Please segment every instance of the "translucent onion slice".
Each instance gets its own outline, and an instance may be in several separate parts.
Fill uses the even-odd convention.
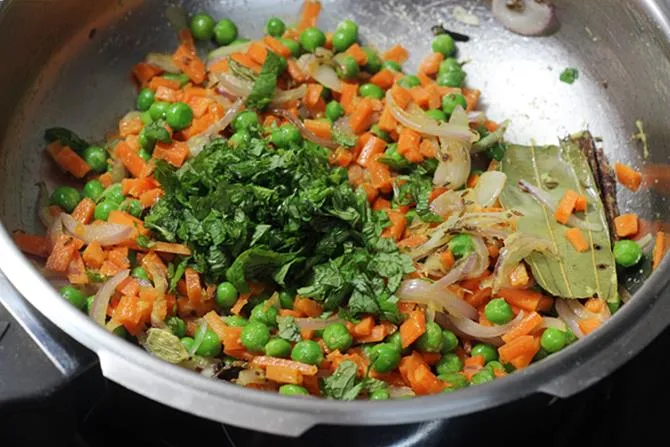
[[[104,327],[109,302],[116,289],[129,275],[130,271],[127,269],[121,271],[105,282],[95,295],[89,314],[90,317],[100,325]]]
[[[495,171],[488,171],[481,174],[477,183],[473,190],[473,196],[475,201],[482,207],[490,207],[496,202],[503,190],[506,183],[507,177],[503,172]]]
[[[214,63],[231,54],[235,52],[241,52],[245,53],[250,46],[252,42],[243,42],[238,44],[222,46],[208,53],[207,57],[208,61],[208,68]]]
[[[451,214],[463,212],[465,205],[462,191],[449,190],[449,191],[443,193],[431,202],[430,207],[433,212],[443,217]]]
[[[241,371],[240,372],[236,381],[236,384],[243,386],[246,386],[252,384],[264,384],[267,382],[259,370],[246,369]]]
[[[478,314],[477,310],[448,289],[440,287],[420,279],[404,280],[396,294],[401,301],[411,302],[430,305],[429,304],[435,305],[440,309],[444,309],[450,314],[472,319],[476,318]]]
[[[203,341],[208,327],[205,319],[200,319],[198,326],[194,335],[194,341],[189,353],[190,356],[193,357]]]
[[[85,225],[77,222],[71,215],[62,213],[62,220],[63,224],[69,233],[87,243],[96,242],[103,246],[108,246],[115,245],[128,240],[134,229],[131,226],[105,222],[97,224]]]
[[[535,252],[556,254],[552,244],[549,240],[522,233],[515,233],[505,239],[504,246],[501,250],[494,270],[493,289],[494,293],[508,285],[510,274],[524,258]]]
[[[302,99],[306,95],[307,91],[307,84],[303,84],[298,87],[294,89],[288,90],[276,90],[275,95],[272,100],[270,104],[271,107],[276,107],[281,105],[287,102]]]
[[[181,71],[174,62],[171,54],[157,53],[148,53],[145,59],[146,62],[159,67],[163,70],[170,73],[178,73]]]
[[[567,327],[565,323],[560,318],[548,317],[544,317],[543,320],[542,325],[541,323],[540,328],[553,328],[558,329],[562,331],[565,331]]]
[[[319,64],[315,69],[309,72],[312,78],[324,86],[332,90],[337,92],[341,92],[342,88],[342,81],[338,77],[333,67],[329,65]]]
[[[502,325],[486,326],[476,323],[469,319],[459,318],[450,314],[448,317],[451,323],[456,329],[469,336],[479,339],[487,338],[488,339],[500,336],[506,333],[515,326],[526,316],[522,310],[513,320],[506,324]]]
[[[564,299],[557,299],[555,302],[555,308],[560,318],[575,335],[576,337],[581,338],[585,336],[579,327],[578,323],[579,319],[572,311]]]
[[[189,150],[189,157],[195,157],[202,151],[211,138],[216,136],[226,128],[243,108],[243,103],[242,99],[238,99],[226,112],[220,120],[213,124],[206,130],[200,134],[189,139],[187,143]]]

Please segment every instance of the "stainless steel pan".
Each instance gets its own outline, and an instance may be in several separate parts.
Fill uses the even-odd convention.
[[[632,300],[601,330],[552,357],[508,378],[452,394],[392,402],[340,402],[297,399],[246,389],[220,381],[211,380],[163,362],[104,331],[60,298],[11,242],[9,231],[19,228],[36,231],[36,180],[59,181],[43,154],[42,130],[55,125],[70,127],[95,142],[133,105],[135,91],[128,74],[132,65],[150,51],[169,51],[176,46],[176,36],[163,15],[168,2],[132,0],[0,0],[0,215],[4,228],[0,230],[0,268],[18,291],[53,322],[98,355],[104,376],[153,399],[207,418],[264,431],[296,436],[316,424],[392,424],[449,417],[475,412],[537,393],[566,398],[603,378],[635,354],[665,327],[670,316],[670,291],[666,290],[670,272],[670,260],[639,288]],[[346,16],[359,22],[364,38],[382,47],[399,42],[412,50],[411,69],[430,48],[430,26],[442,22],[451,29],[470,35],[473,40],[460,46],[460,59],[470,60],[468,84],[482,89],[488,114],[495,119],[511,118],[513,123],[508,136],[512,141],[552,143],[560,136],[586,127],[603,138],[608,156],[641,167],[654,165],[648,172],[667,173],[670,150],[670,0],[564,0],[559,2],[560,30],[550,37],[524,38],[503,30],[490,16],[488,3],[483,1],[407,0],[373,1],[325,1],[321,26],[329,29]],[[236,1],[179,1],[188,11],[205,10],[219,17],[230,16],[247,37],[260,35],[265,17],[276,15],[291,20],[299,10],[299,1],[258,0]],[[650,186],[637,193],[619,192],[620,206],[653,220],[669,221],[668,186],[659,175],[647,179]],[[643,119],[652,150],[647,159],[631,139],[635,120]],[[467,26],[452,19],[451,10],[457,3],[473,11],[482,21],[479,27]],[[561,69],[572,65],[580,70],[580,79],[572,87],[557,81]],[[0,299],[17,294],[4,278],[0,278]]]

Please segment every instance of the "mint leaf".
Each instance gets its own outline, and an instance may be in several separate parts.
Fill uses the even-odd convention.
[[[278,327],[278,331],[277,336],[288,341],[297,342],[302,340],[300,330],[296,324],[294,317],[290,316],[277,316]]]
[[[340,363],[333,374],[323,380],[323,392],[327,397],[339,400],[354,400],[363,389],[363,382],[357,380],[357,375],[358,367],[353,361],[347,360]]]
[[[254,83],[252,90],[245,103],[250,109],[261,110],[267,107],[271,101],[275,91],[277,83],[277,79],[281,68],[281,58],[272,51],[267,51],[267,55],[260,74]]]
[[[90,145],[87,141],[80,137],[72,131],[68,129],[60,127],[45,129],[44,138],[50,143],[56,141],[60,142],[64,146],[70,147],[72,149],[77,152],[82,152],[90,146]]]

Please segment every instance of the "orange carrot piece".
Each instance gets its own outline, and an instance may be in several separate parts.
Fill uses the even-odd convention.
[[[143,207],[144,208],[148,208],[152,206],[161,198],[164,193],[162,189],[156,188],[145,192],[140,195],[139,200]]]
[[[243,308],[248,302],[252,294],[248,293],[244,293],[239,296],[236,302],[231,308],[230,312],[234,315],[239,315],[241,312]]]
[[[159,75],[165,71],[163,69],[155,65],[148,63],[142,62],[134,65],[131,71],[134,77],[137,81],[139,85],[143,87],[147,85],[152,78]]]
[[[308,106],[312,107],[316,105],[319,100],[323,91],[323,86],[319,84],[315,83],[307,84],[307,92],[304,98],[304,103]]]
[[[575,211],[578,212],[582,212],[586,211],[588,204],[586,197],[582,195],[578,195],[577,200],[575,204]]]
[[[656,232],[656,238],[652,258],[652,268],[655,270],[659,266],[665,255],[667,251],[669,246],[666,233],[662,232]]]
[[[106,255],[100,244],[96,241],[89,244],[86,248],[82,254],[83,260],[87,266],[95,269],[100,267],[103,263],[105,259]]]
[[[202,300],[202,288],[200,280],[200,275],[193,268],[187,267],[184,273],[185,283],[186,281],[187,295],[189,300],[194,307],[199,305]]]
[[[83,178],[92,168],[78,155],[70,148],[66,146],[62,146],[58,141],[47,145],[47,151],[59,167],[65,171],[70,173],[77,178]]]
[[[465,110],[469,112],[476,109],[481,95],[481,91],[476,89],[471,89],[465,88],[462,89],[462,93],[466,100],[467,106]]]
[[[428,88],[423,86],[414,86],[416,87],[411,87],[408,91],[410,94],[413,101],[419,106],[425,109],[429,107],[429,103],[431,98],[431,94]]]
[[[380,117],[378,123],[379,128],[384,131],[389,132],[395,131],[398,124],[396,120],[391,111],[390,104],[386,103],[383,109]]]
[[[615,165],[615,170],[619,183],[628,189],[632,191],[637,191],[641,185],[642,177],[641,173],[635,170],[629,166],[618,162]]]
[[[539,338],[528,335],[522,335],[500,347],[498,350],[501,362],[508,363],[512,360],[520,356],[528,355],[530,352],[534,356],[539,350]]]
[[[300,83],[306,81],[309,77],[302,70],[294,59],[291,58],[287,60],[288,66],[287,70],[292,80]]]
[[[433,141],[429,139],[423,139],[419,147],[419,151],[422,156],[426,158],[435,158],[437,154],[437,148]]]
[[[497,295],[505,299],[508,304],[530,312],[537,310],[539,303],[543,296],[541,293],[533,290],[504,288],[498,291]]]
[[[267,356],[256,356],[251,362],[251,367],[255,368],[264,369],[270,366],[282,366],[297,371],[306,376],[315,376],[319,368],[317,366],[286,359]]]
[[[444,56],[440,53],[435,52],[426,57],[419,66],[418,71],[425,74],[430,75],[436,74],[439,70],[439,65],[444,61]]]
[[[208,66],[208,71],[214,73],[224,73],[229,71],[229,66],[227,58],[223,58],[219,60]]]
[[[533,312],[523,318],[521,322],[515,326],[502,336],[503,342],[508,343],[517,338],[523,336],[527,335],[539,328],[543,321],[543,317],[536,312]]]
[[[403,47],[401,45],[397,44],[385,52],[382,57],[384,61],[393,61],[402,64],[408,59],[409,55],[408,51]]]
[[[373,205],[373,210],[377,211],[390,209],[391,207],[391,202],[381,197],[376,199]]]
[[[342,82],[341,84],[342,86],[340,94],[340,102],[344,109],[348,114],[353,112],[354,101],[358,94],[358,84],[351,82]]]
[[[78,222],[84,224],[89,224],[92,220],[96,205],[95,201],[87,197],[82,199],[72,212],[72,217]]]
[[[362,166],[367,168],[370,160],[375,155],[384,153],[386,146],[386,142],[378,137],[371,135],[366,141],[361,150],[357,160],[357,163]]]
[[[312,318],[320,316],[323,312],[323,308],[320,304],[313,300],[306,297],[297,296],[294,301],[293,309],[301,312],[309,317],[313,317]]]
[[[303,121],[305,127],[317,136],[326,139],[330,139],[332,134],[331,123],[325,120],[311,120],[307,119]]]
[[[344,147],[338,147],[329,157],[330,164],[342,167],[346,167],[350,165],[353,161],[353,155],[351,151]]]
[[[316,26],[317,21],[321,10],[321,3],[317,0],[306,0],[303,5],[302,10],[298,24],[297,31],[302,31],[307,28]]]
[[[290,368],[284,366],[270,365],[266,367],[266,371],[265,373],[266,379],[271,380],[278,383],[287,384],[301,384],[303,380],[303,376],[300,372]]]
[[[438,379],[432,372],[420,353],[414,351],[410,356],[403,357],[399,365],[399,371],[405,383],[410,386],[417,395],[425,395],[439,393],[443,391],[446,386],[446,384]]]
[[[399,138],[397,146],[397,150],[399,154],[405,156],[405,155],[419,150],[420,143],[421,139],[421,135],[417,132],[405,126],[399,134]]]
[[[171,143],[156,143],[152,157],[152,158],[165,160],[170,164],[176,167],[181,167],[188,156],[189,152],[188,145],[184,142],[174,141]]]
[[[396,244],[400,248],[409,248],[416,247],[424,243],[428,240],[427,236],[423,235],[415,234],[404,238]]]
[[[168,88],[172,90],[180,90],[180,85],[179,81],[170,79],[163,77],[157,76],[152,79],[149,83],[148,87],[155,91],[160,87],[164,87]]]
[[[247,68],[252,70],[257,73],[260,73],[261,67],[262,66],[252,59],[249,55],[239,52],[235,52],[230,55],[231,59]]]
[[[267,56],[267,48],[261,43],[256,41],[251,43],[247,51],[247,54],[252,60],[260,65],[263,65]]]
[[[345,52],[347,54],[351,56],[355,59],[359,66],[367,65],[368,60],[367,55],[358,43],[355,43],[349,47]]]
[[[370,127],[374,111],[371,102],[367,100],[362,100],[351,114],[349,120],[350,127],[355,134],[359,135],[361,134]]]
[[[354,337],[366,337],[371,335],[372,330],[375,326],[375,319],[371,316],[366,316],[358,323],[354,325],[353,332]]]
[[[275,53],[286,58],[290,57],[291,53],[290,49],[286,46],[278,39],[269,35],[266,35],[263,40],[263,41],[268,48]]]
[[[391,94],[393,99],[397,106],[401,108],[401,109],[405,109],[409,103],[413,100],[413,96],[408,90],[395,83],[391,89]]]
[[[115,148],[115,155],[134,177],[142,178],[147,176],[149,172],[146,162],[135,152],[131,148],[125,141],[120,141]]]
[[[374,203],[374,202],[377,198],[379,194],[379,191],[370,183],[364,182],[366,183],[362,183],[359,187],[361,189],[365,192],[368,202],[369,203]]]
[[[157,241],[153,244],[152,249],[157,252],[161,253],[165,253],[176,254],[186,256],[190,256],[192,253],[188,246],[178,243],[173,243]]]
[[[452,268],[455,263],[455,258],[453,254],[450,250],[448,250],[443,252],[440,256],[440,262],[442,266],[445,270],[448,270]]]
[[[183,94],[181,91],[168,88],[164,86],[159,86],[155,93],[155,98],[158,100],[172,103],[181,101]]]
[[[560,201],[558,206],[554,214],[556,221],[560,223],[565,225],[568,221],[574,210],[579,194],[572,190],[566,190],[563,196]]]
[[[499,125],[497,122],[490,120],[486,120],[484,124],[485,128],[491,133],[495,132],[499,127]]]
[[[12,236],[15,243],[19,248],[24,253],[44,258],[48,257],[51,250],[50,246],[51,244],[49,238],[42,236],[34,235],[19,231],[15,231]]]
[[[530,278],[527,271],[526,267],[523,263],[519,263],[509,275],[510,285],[513,287],[517,287],[522,288],[528,285]]]
[[[400,334],[401,342],[403,349],[408,347],[422,335],[426,330],[425,312],[419,310],[410,312],[409,316],[401,325],[399,330]]]
[[[388,166],[378,161],[382,154],[378,154],[372,156],[368,163],[368,170],[372,184],[375,188],[385,193],[391,192],[393,184],[393,179]]]
[[[614,221],[617,236],[624,238],[636,235],[639,230],[639,219],[637,214],[633,213],[628,213],[616,217]]]
[[[63,236],[59,237],[45,264],[45,268],[50,271],[57,272],[66,272],[72,258],[77,250],[77,245],[73,237]]]
[[[180,32],[181,45],[176,50],[172,57],[173,63],[183,72],[196,84],[201,84],[206,79],[206,68],[204,64],[197,54],[193,39],[188,29],[182,29]]]
[[[598,298],[591,298],[587,300],[587,301],[584,305],[585,308],[591,312],[595,313],[599,313],[600,312],[604,309],[605,303],[606,302],[602,299]]]
[[[466,295],[465,300],[471,305],[478,308],[487,304],[490,300],[492,296],[492,288],[488,287],[479,289],[469,296]]]
[[[589,245],[582,231],[578,228],[571,228],[565,231],[565,236],[571,244],[576,251],[581,252],[585,252],[589,250]]]
[[[385,90],[389,89],[393,85],[395,78],[394,72],[389,69],[382,69],[370,78],[370,82],[376,85]]]
[[[397,241],[401,239],[404,233],[406,225],[406,216],[402,212],[395,210],[390,209],[385,211],[388,216],[391,223],[391,225],[385,228],[382,233],[382,237],[391,238]]]
[[[578,321],[578,325],[581,331],[586,335],[587,335],[594,331],[602,325],[601,321],[596,318],[588,318]]]

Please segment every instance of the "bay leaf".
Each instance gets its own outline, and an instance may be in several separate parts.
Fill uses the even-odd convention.
[[[606,215],[593,174],[586,159],[575,141],[567,139],[560,142],[560,146],[530,146],[510,145],[498,168],[506,174],[508,179],[500,198],[501,205],[509,210],[515,210],[521,213],[517,227],[518,231],[550,240],[558,256],[533,253],[525,259],[531,268],[535,279],[542,288],[552,295],[565,298],[585,298],[597,296],[606,300],[617,298],[617,278],[614,258],[612,252]],[[524,180],[540,189],[557,204],[567,189],[571,189],[585,196],[588,202],[587,210],[577,216],[600,227],[599,231],[582,230],[590,247],[588,251],[581,253],[576,251],[565,237],[565,232],[570,228],[557,222],[551,209],[543,205],[532,196],[518,187],[519,180]],[[551,188],[547,187],[546,177],[552,179]]]

